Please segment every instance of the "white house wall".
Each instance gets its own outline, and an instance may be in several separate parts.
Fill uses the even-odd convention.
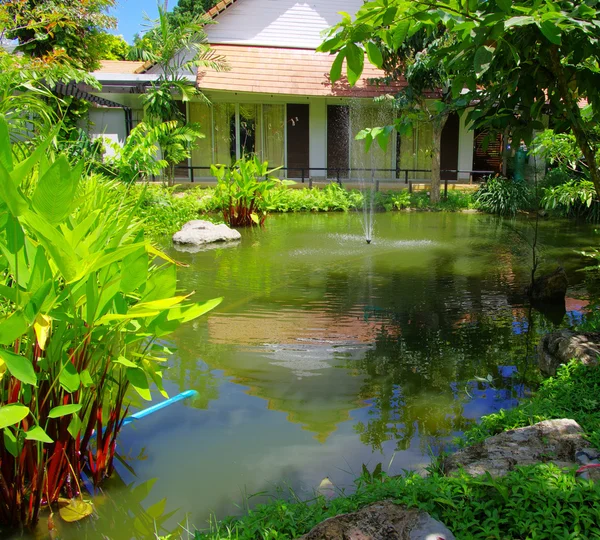
[[[354,15],[363,4],[363,0],[310,0],[306,2],[294,0],[239,0],[215,19],[215,24],[206,28],[210,44],[231,44],[314,49],[323,41],[322,32],[340,22],[342,17],[338,12],[345,12]]]

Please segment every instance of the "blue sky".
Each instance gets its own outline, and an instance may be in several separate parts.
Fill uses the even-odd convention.
[[[131,44],[134,34],[141,33],[144,29],[144,12],[153,19],[157,17],[157,0],[117,0],[116,8],[111,10],[110,14],[116,17],[118,21],[118,28],[111,33],[122,35]],[[177,4],[176,0],[170,0],[169,5],[170,10]]]

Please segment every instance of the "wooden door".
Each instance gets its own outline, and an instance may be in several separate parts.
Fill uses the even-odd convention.
[[[290,178],[301,178],[303,168],[306,179],[310,176],[309,168],[310,164],[309,155],[309,104],[287,104],[287,176]]]
[[[441,180],[457,180],[457,172],[443,172],[448,171],[457,170],[458,166],[459,137],[460,121],[458,114],[452,113],[448,118],[442,132],[441,145]]]

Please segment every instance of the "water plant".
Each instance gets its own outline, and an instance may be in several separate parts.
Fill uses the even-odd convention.
[[[270,175],[278,169],[269,169],[267,161],[261,162],[257,156],[240,158],[231,168],[224,165],[211,165],[211,171],[217,180],[215,196],[220,203],[223,219],[231,227],[242,227],[258,225],[263,225],[267,215],[267,205],[265,199],[265,194],[280,185],[287,185],[290,181],[282,181]]]
[[[5,302],[0,324],[0,524],[12,526],[34,526],[41,508],[66,497],[82,517],[91,513],[91,507],[75,498],[81,493],[80,477],[84,469],[96,486],[112,473],[117,438],[128,410],[127,390],[132,387],[144,400],[151,400],[151,384],[166,397],[162,382],[164,366],[158,339],[217,305],[218,299],[199,304],[189,301],[189,295],[176,295],[176,263],[145,240],[140,221],[135,217],[140,201],[123,195],[115,183],[82,177],[83,162],[72,166],[64,155],[55,156],[47,151],[56,133],[45,139],[25,160],[16,159],[11,148],[7,123],[0,116],[0,291]]]

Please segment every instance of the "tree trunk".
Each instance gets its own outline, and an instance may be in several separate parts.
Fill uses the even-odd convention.
[[[447,120],[448,116],[447,114],[435,116],[432,121],[433,130],[432,153],[431,178],[430,201],[434,204],[439,203],[440,199],[441,175],[441,142],[443,129]]]
[[[584,123],[578,101],[573,96],[569,89],[569,85],[560,58],[557,46],[552,46],[550,50],[550,63],[552,71],[557,80],[558,89],[567,110],[567,118],[570,124],[577,143],[584,157],[589,169],[590,179],[593,183],[597,195],[600,199],[600,172],[597,167],[596,156],[596,147],[594,143],[591,139]]]

